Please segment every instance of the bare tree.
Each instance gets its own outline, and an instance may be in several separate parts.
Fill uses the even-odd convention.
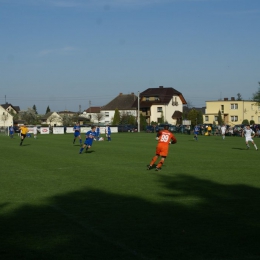
[[[97,120],[99,122],[103,120],[105,116],[104,113],[100,112],[101,113],[97,113],[93,114],[93,119]]]

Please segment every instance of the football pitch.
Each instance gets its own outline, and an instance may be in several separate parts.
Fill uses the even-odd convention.
[[[37,141],[33,138],[26,138],[22,147],[18,145],[20,140],[16,134],[14,140],[6,136],[0,136],[1,163],[0,168],[0,256],[2,260],[17,259],[47,259],[104,260],[108,259],[117,260],[143,259],[158,260],[251,260],[260,259],[260,181],[259,164],[260,152],[251,145],[248,151],[242,137],[228,137],[224,140],[218,136],[200,136],[197,142],[193,140],[193,136],[176,134],[177,144],[170,146],[169,154],[160,172],[145,170],[154,155],[156,145],[155,134],[145,133],[112,133],[112,142],[94,142],[88,153],[79,154],[79,140],[73,145],[73,135],[39,135]],[[260,149],[260,138],[256,138],[255,141]]]

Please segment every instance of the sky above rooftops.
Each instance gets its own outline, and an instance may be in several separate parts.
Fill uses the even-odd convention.
[[[35,105],[39,113],[45,113],[47,106],[53,111],[69,110],[73,111],[84,110],[90,106],[101,106],[107,104],[120,93],[128,94],[141,92],[148,88],[172,87],[181,92],[186,100],[196,107],[205,106],[205,101],[234,97],[240,92],[244,99],[250,99],[259,86],[260,76],[259,30],[260,24],[260,0],[254,0],[87,0],[0,0],[0,105],[6,101],[24,110]]]

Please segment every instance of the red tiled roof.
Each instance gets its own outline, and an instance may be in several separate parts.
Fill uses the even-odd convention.
[[[101,109],[101,107],[90,107],[86,110],[84,110],[88,113],[100,113]]]

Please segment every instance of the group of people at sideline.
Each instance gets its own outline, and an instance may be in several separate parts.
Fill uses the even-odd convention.
[[[249,143],[250,142],[252,143],[256,150],[258,150],[257,146],[254,141],[253,139],[256,135],[257,133],[249,126],[251,125],[247,125],[242,129],[241,136],[244,137],[245,137],[245,141],[247,149],[249,149],[250,148]],[[227,127],[224,123],[223,125],[219,127],[220,133],[222,137],[223,141],[225,139],[227,131]],[[194,128],[194,140],[198,141],[199,129],[200,128],[196,125]],[[208,134],[210,137],[211,133],[211,126],[209,131],[208,129],[209,134]]]

